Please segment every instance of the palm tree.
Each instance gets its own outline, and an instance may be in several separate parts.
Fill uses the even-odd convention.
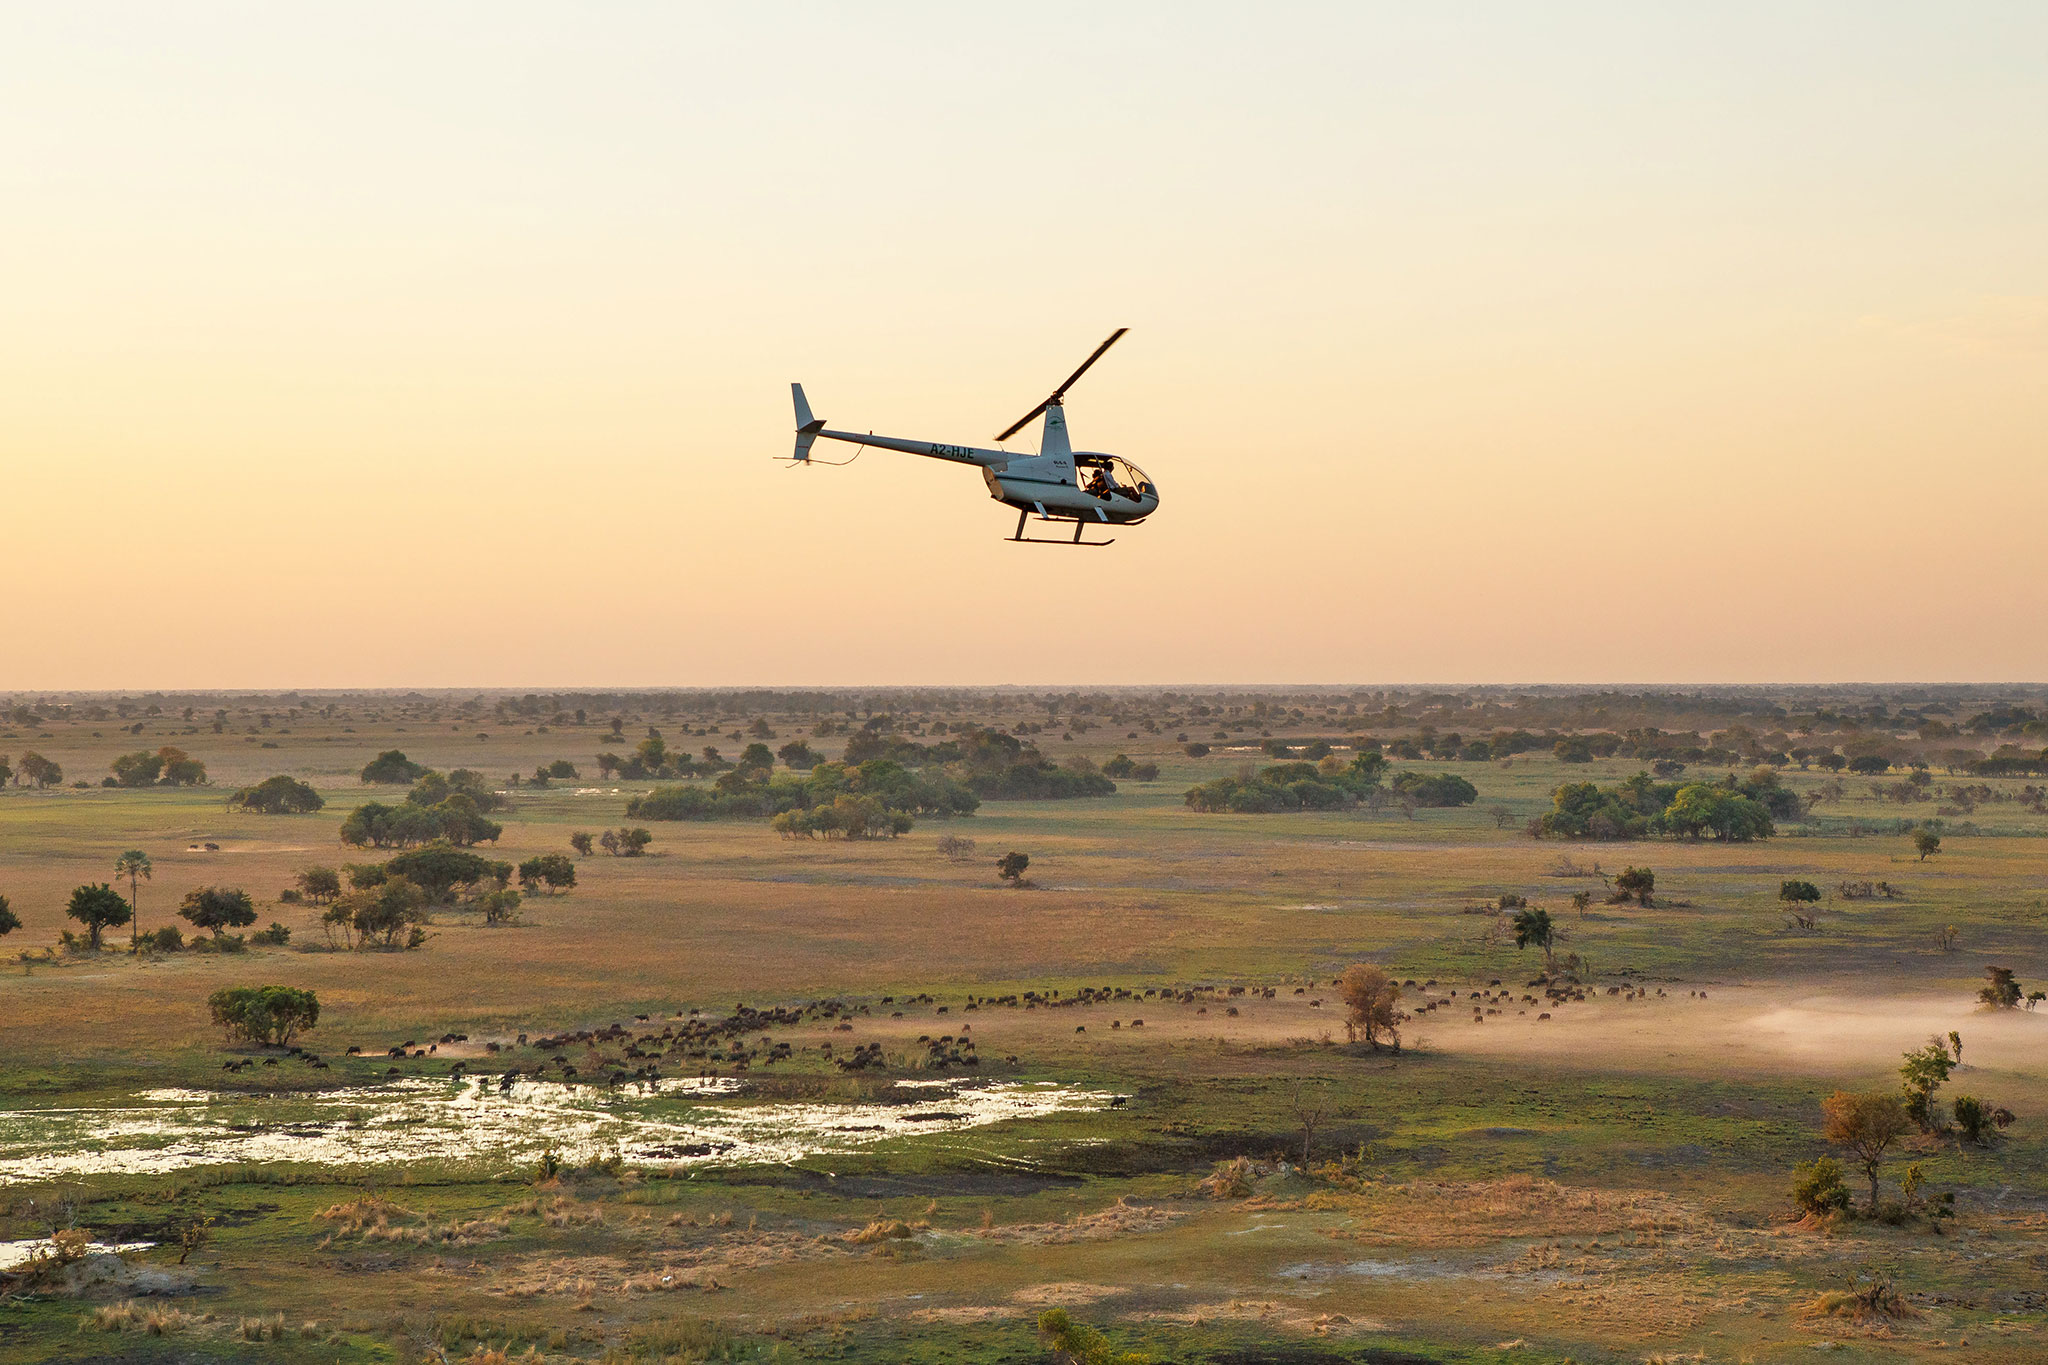
[[[139,902],[136,895],[138,879],[151,879],[153,865],[148,855],[140,850],[130,850],[120,855],[115,864],[115,876],[126,876],[131,884],[130,906],[136,908],[136,912],[131,918],[131,950],[139,944]]]

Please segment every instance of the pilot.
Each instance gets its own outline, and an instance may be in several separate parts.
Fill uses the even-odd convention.
[[[1093,496],[1106,499],[1112,491],[1112,486],[1104,471],[1099,467],[1094,470],[1085,490]]]

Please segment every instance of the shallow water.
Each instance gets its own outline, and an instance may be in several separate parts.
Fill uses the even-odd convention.
[[[0,1242],[0,1271],[12,1270],[27,1264],[40,1252],[48,1250],[53,1246],[49,1239],[30,1239],[21,1241]],[[156,1244],[146,1242],[112,1243],[92,1242],[88,1244],[88,1251],[94,1253],[119,1253],[148,1249]]]
[[[271,1161],[343,1168],[457,1161],[497,1172],[530,1165],[550,1148],[570,1165],[616,1154],[633,1166],[781,1164],[901,1138],[928,1141],[1001,1122],[1107,1108],[1110,1094],[1047,1083],[903,1082],[901,1104],[749,1103],[741,1081],[676,1078],[611,1090],[524,1079],[502,1094],[492,1077],[443,1080],[399,1080],[382,1086],[265,1096],[177,1089],[143,1090],[119,1104],[86,1108],[0,1111],[0,1185],[97,1174],[151,1174],[212,1165]]]

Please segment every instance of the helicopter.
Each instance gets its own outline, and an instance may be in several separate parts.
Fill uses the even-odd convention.
[[[904,452],[979,467],[991,497],[1020,512],[1011,542],[1099,547],[1113,544],[1115,539],[1083,540],[1083,531],[1091,525],[1136,525],[1157,510],[1160,498],[1157,486],[1142,470],[1113,454],[1072,450],[1063,409],[1064,394],[1130,329],[1118,328],[1046,399],[995,437],[998,446],[1042,414],[1044,421],[1037,455],[835,430],[814,416],[800,382],[791,384],[796,424],[793,465],[812,465],[811,449],[819,438]],[[1024,536],[1025,525],[1034,512],[1043,522],[1073,521],[1072,540]]]

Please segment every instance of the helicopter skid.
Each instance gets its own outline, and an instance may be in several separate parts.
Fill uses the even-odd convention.
[[[1081,538],[1084,529],[1089,523],[1080,518],[1073,518],[1075,529],[1072,540],[1027,537],[1023,533],[1031,509],[1021,509],[1015,533],[1006,540],[1015,543],[1044,544],[1075,547],[1100,548],[1116,543],[1114,537],[1101,541],[1085,541]],[[1041,520],[1050,521],[1061,519],[1043,515],[1041,508]]]

